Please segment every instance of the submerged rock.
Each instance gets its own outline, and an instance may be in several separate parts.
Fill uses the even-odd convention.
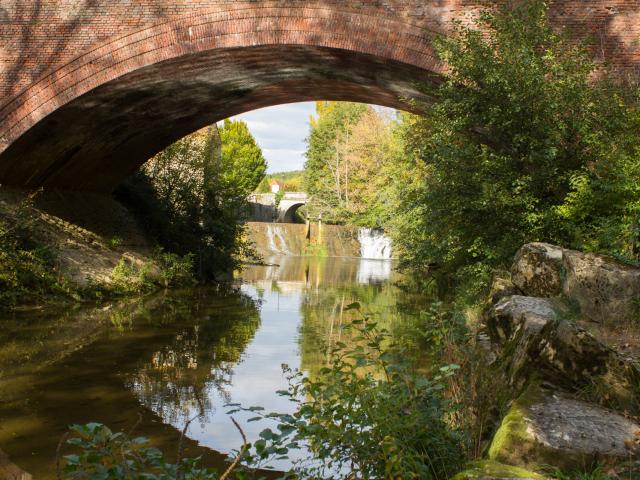
[[[567,470],[583,469],[598,462],[608,463],[638,458],[638,448],[637,441],[640,435],[640,425],[618,414],[597,405],[577,400],[565,393],[544,389],[534,383],[525,393],[514,402],[495,435],[489,450],[489,458],[495,461],[535,469],[550,465]]]
[[[546,477],[523,468],[504,464],[489,460],[482,460],[484,461],[475,462],[469,465],[468,469],[454,476],[451,480],[542,480],[546,480]]]

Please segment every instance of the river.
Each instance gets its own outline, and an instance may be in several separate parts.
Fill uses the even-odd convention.
[[[172,457],[185,422],[196,415],[185,440],[185,456],[202,456],[206,465],[220,465],[223,453],[239,447],[242,439],[228,418],[224,404],[232,402],[246,406],[259,405],[269,411],[290,412],[294,406],[274,392],[287,387],[282,372],[282,364],[313,374],[327,363],[322,346],[339,340],[343,332],[340,326],[356,313],[341,311],[344,305],[357,301],[390,328],[418,310],[398,285],[392,261],[349,258],[278,257],[267,259],[273,266],[252,266],[243,271],[232,289],[204,287],[164,292],[142,299],[128,300],[98,307],[13,313],[0,319],[0,447],[16,465],[33,474],[35,479],[53,479],[56,445],[70,424],[98,421],[116,430],[128,430],[141,418],[135,433],[148,437]],[[251,442],[266,425],[246,422],[246,417],[236,415]]]

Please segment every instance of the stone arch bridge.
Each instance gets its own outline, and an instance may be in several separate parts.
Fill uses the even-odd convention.
[[[286,223],[295,223],[295,215],[298,209],[304,205],[309,201],[308,195],[303,192],[285,192],[278,202],[277,195],[273,193],[257,194],[253,194],[249,197],[249,201],[251,208],[251,221]]]
[[[0,0],[0,184],[39,187],[110,191],[144,161],[180,137],[216,121],[255,108],[291,102],[322,99],[359,101],[406,109],[405,98],[422,98],[415,82],[436,83],[446,69],[435,57],[432,44],[437,35],[445,35],[454,19],[473,24],[482,0]],[[640,0],[552,0],[550,13],[554,26],[590,43],[595,55],[615,65],[622,73],[635,75],[640,57]]]

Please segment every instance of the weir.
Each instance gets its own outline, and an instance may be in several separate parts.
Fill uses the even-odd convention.
[[[329,225],[316,223],[298,224],[257,222],[248,222],[248,236],[261,256],[267,258],[275,255],[298,256],[347,257],[358,257],[377,260],[387,260],[392,258],[392,247],[390,238],[386,236],[382,230],[363,228],[351,226]]]

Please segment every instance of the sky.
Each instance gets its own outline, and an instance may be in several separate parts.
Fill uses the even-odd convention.
[[[268,162],[268,173],[282,172],[303,169],[305,158],[306,145],[305,141],[309,132],[309,120],[311,115],[315,113],[315,102],[306,102],[302,103],[288,104],[260,109],[239,115],[232,118],[243,120],[247,123],[250,131],[256,140]]]

